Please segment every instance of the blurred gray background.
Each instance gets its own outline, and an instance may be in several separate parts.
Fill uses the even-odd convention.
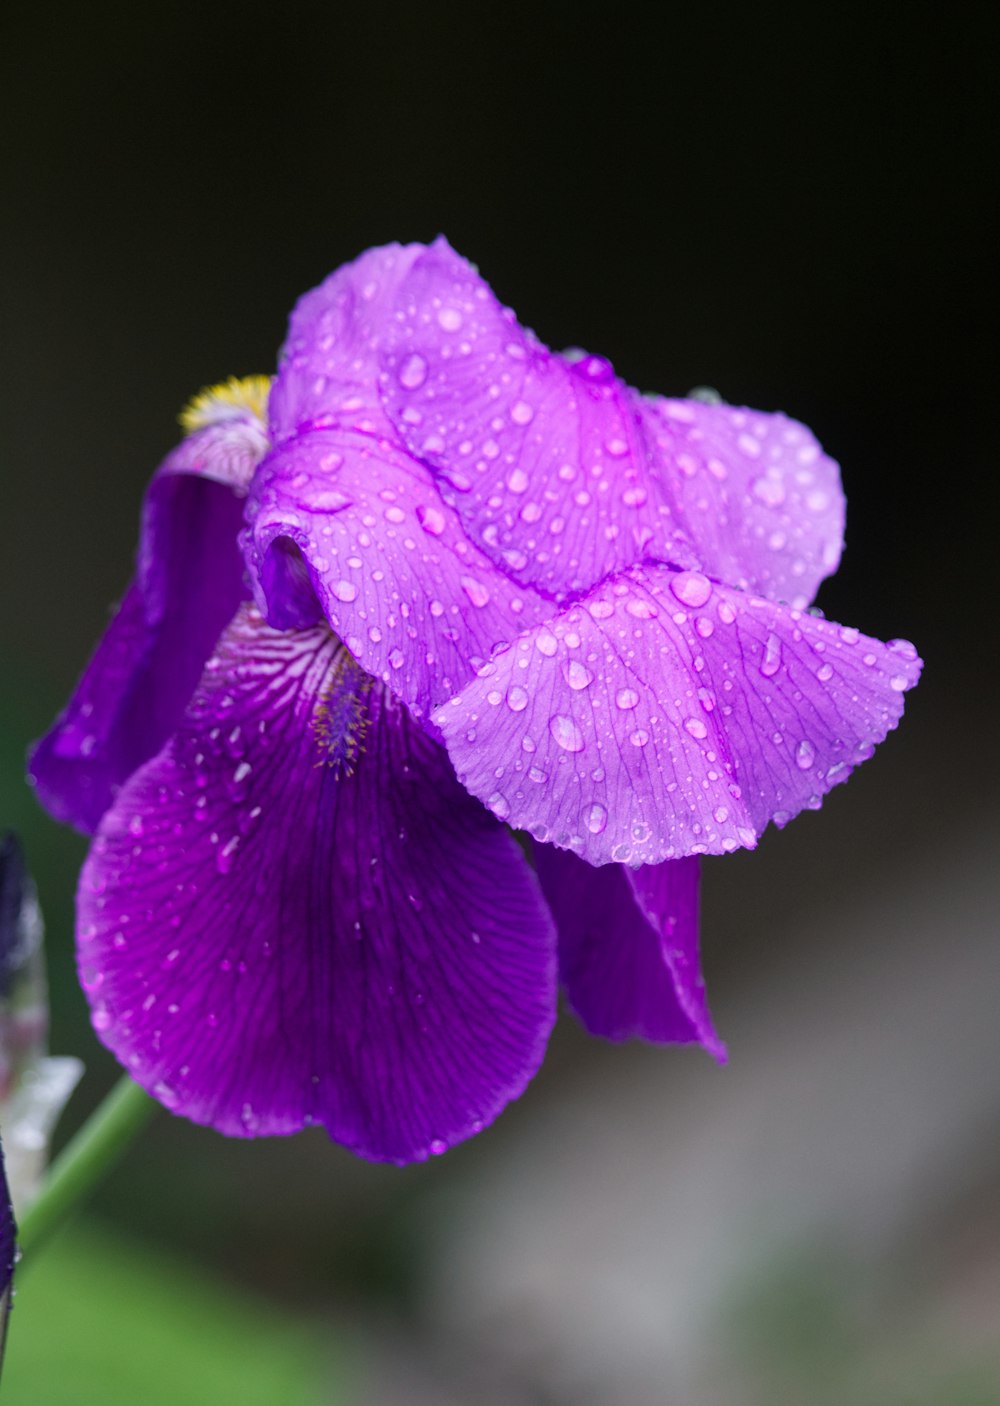
[[[996,290],[989,280],[997,133],[985,7],[870,7],[864,16],[781,4],[730,16],[706,7],[578,4],[93,5],[58,11],[13,1],[2,15],[2,608],[0,612],[0,824],[23,832],[49,924],[54,1050],[84,1056],[89,1074],[61,1124],[67,1136],[115,1077],[92,1035],[72,967],[72,891],[85,842],[44,818],[22,782],[22,753],[60,708],[130,571],[141,489],[177,434],[175,414],[194,390],[230,375],[272,370],[294,298],[368,245],[445,233],[546,342],[601,351],[640,388],[677,394],[707,382],[729,399],[804,419],[842,464],[849,505],[846,558],[818,601],[829,615],[876,635],[912,637],[928,663],[899,733],[826,805],[749,854],[705,864],[703,948],[714,1010],[733,1062],[722,1072],[697,1052],[597,1045],[564,1018],[542,1075],[494,1129],[430,1165],[401,1170],[363,1165],[319,1136],[241,1145],[163,1116],[100,1192],[87,1217],[22,1278],[6,1373],[11,1402],[333,1401],[372,1406],[736,1406],[796,1402],[970,1406],[1000,1402],[1000,1035],[998,1031],[996,645],[991,588],[996,550]]]

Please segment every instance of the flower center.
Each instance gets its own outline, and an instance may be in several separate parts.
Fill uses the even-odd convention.
[[[353,775],[358,755],[365,750],[365,740],[370,720],[368,710],[367,698],[374,681],[357,663],[346,646],[340,644],[333,658],[328,677],[318,698],[311,725],[318,752],[317,765],[332,768],[336,777]]]
[[[179,418],[182,427],[188,433],[235,419],[245,419],[248,412],[265,426],[267,422],[267,405],[272,379],[264,375],[252,375],[244,378],[231,377],[226,381],[204,389],[191,399],[181,412]]]

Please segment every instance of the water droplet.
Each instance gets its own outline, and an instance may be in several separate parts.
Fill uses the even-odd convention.
[[[550,719],[549,726],[550,732],[557,745],[566,751],[575,753],[582,751],[585,745],[583,734],[576,722],[570,717],[566,715],[555,715]]]
[[[490,596],[488,589],[483,583],[469,576],[462,576],[461,584],[472,605],[478,608],[482,608],[489,602]]]
[[[239,835],[233,837],[216,852],[215,859],[216,867],[219,873],[224,875],[230,872],[240,843]]]
[[[827,682],[833,677],[834,671],[832,665],[827,662],[822,664],[816,671],[816,676],[819,681],[823,682]]]
[[[904,676],[898,675],[889,679],[890,688],[894,691],[899,692],[905,692],[909,685],[909,680]]]
[[[540,631],[535,640],[535,646],[541,654],[547,657],[551,657],[555,654],[558,647],[558,639],[549,631],[545,629]]]
[[[630,688],[621,688],[616,694],[615,701],[618,708],[624,711],[630,710],[636,707],[639,701],[639,696],[637,692]]]
[[[456,307],[446,307],[440,309],[437,316],[438,323],[444,331],[454,332],[461,328],[463,320],[462,314]]]
[[[657,609],[648,601],[641,598],[634,598],[627,601],[625,608],[630,615],[638,619],[651,619],[657,617]]]
[[[649,734],[647,730],[640,728],[633,732],[630,736],[630,740],[631,744],[637,747],[643,747],[649,742]]]
[[[760,673],[766,677],[772,677],[780,670],[782,659],[782,648],[780,639],[775,634],[769,634],[766,641],[765,652],[759,668]]]
[[[519,400],[514,403],[510,409],[510,418],[518,425],[527,425],[533,419],[534,413],[533,407],[525,401]]]
[[[690,718],[685,720],[684,727],[690,736],[696,739],[703,739],[707,736],[708,730],[707,726],[702,720],[695,718]]]
[[[518,685],[512,685],[507,692],[507,703],[510,709],[515,712],[523,711],[527,707],[529,700],[529,696],[526,690],[522,687]]]
[[[671,591],[680,602],[689,607],[698,608],[706,604],[712,594],[712,586],[707,577],[697,572],[685,572],[672,577],[670,583]]]
[[[814,765],[815,759],[815,750],[812,744],[807,740],[803,740],[798,745],[795,755],[796,764],[800,770],[809,770]]]
[[[594,802],[584,810],[584,822],[589,832],[595,835],[602,833],[606,827],[608,815],[606,807],[598,802]]]
[[[534,783],[539,784],[545,783],[548,779],[548,773],[538,766],[532,765],[529,769],[528,775],[530,780]]]
[[[506,481],[508,489],[513,493],[520,494],[526,491],[530,482],[528,474],[521,467],[515,467],[508,476]]]
[[[358,594],[358,589],[353,583],[346,580],[340,580],[333,585],[332,589],[335,596],[343,602],[349,603],[355,600]]]
[[[405,658],[402,651],[397,647],[390,651],[388,657],[388,663],[392,669],[399,669],[404,665]]]
[[[403,389],[412,390],[418,389],[425,381],[428,369],[426,360],[418,354],[414,353],[409,356],[401,365],[398,372],[398,380]]]
[[[499,820],[504,820],[510,815],[510,804],[506,797],[500,792],[495,792],[487,799],[487,806]]]
[[[433,1139],[429,1144],[429,1151],[432,1155],[439,1156],[446,1152],[448,1147],[447,1142],[442,1139]],[[478,941],[478,937],[474,940]]]
[[[436,507],[432,506],[418,505],[416,510],[419,523],[425,532],[433,536],[439,536],[444,532],[446,525],[446,520],[442,511]]]
[[[563,668],[563,675],[569,687],[575,691],[579,691],[587,687],[593,680],[593,673],[578,660],[574,659],[564,663]]]
[[[729,818],[729,812],[727,808],[723,806],[719,806],[712,812],[717,823],[722,824]]]

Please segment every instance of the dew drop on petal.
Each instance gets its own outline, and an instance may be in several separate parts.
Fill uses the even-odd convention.
[[[584,812],[584,822],[587,829],[591,834],[597,835],[602,833],[606,827],[608,815],[606,807],[599,802],[593,802]]]
[[[565,663],[563,667],[563,673],[568,686],[575,691],[579,691],[587,687],[593,681],[593,673],[576,658]]]
[[[358,589],[353,583],[346,580],[340,580],[333,585],[332,590],[337,599],[345,603],[349,603],[355,600],[358,594]]]
[[[461,579],[461,584],[472,605],[478,608],[482,608],[489,602],[490,596],[489,592],[485,585],[474,578],[465,575]]]
[[[775,634],[769,634],[767,638],[764,655],[760,665],[760,673],[766,677],[772,677],[780,670],[782,659],[782,651],[780,639]]]
[[[795,755],[796,764],[800,770],[809,770],[814,765],[815,759],[815,751],[813,745],[807,740],[802,740],[798,745]]]
[[[583,734],[577,723],[569,715],[558,714],[552,716],[549,723],[549,730],[557,745],[564,750],[575,753],[583,750],[585,744]]]
[[[508,706],[512,711],[517,712],[523,711],[527,706],[529,699],[527,691],[522,687],[518,685],[512,685],[507,692],[507,702]]]
[[[615,701],[618,708],[624,711],[630,710],[636,707],[639,701],[639,695],[635,690],[628,688],[622,688],[617,691]]]
[[[418,354],[414,353],[405,359],[399,367],[398,376],[399,383],[404,389],[411,390],[418,389],[425,381],[427,374],[427,364],[424,358]]]
[[[418,505],[416,510],[419,523],[425,532],[433,536],[439,536],[445,531],[446,519],[441,510],[433,506]]]
[[[671,591],[680,602],[689,607],[698,608],[705,605],[711,596],[712,588],[708,578],[697,572],[685,572],[674,576],[670,582]]]
[[[702,720],[695,718],[690,718],[684,721],[684,729],[693,737],[697,739],[704,739],[707,735],[708,730],[706,725]]]

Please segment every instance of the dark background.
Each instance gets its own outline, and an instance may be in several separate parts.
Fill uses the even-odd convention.
[[[55,1049],[83,1054],[92,1072],[63,1122],[70,1130],[113,1074],[92,1037],[71,970],[72,883],[85,846],[42,816],[20,779],[22,751],[61,706],[130,571],[140,492],[177,434],[175,412],[202,384],[272,368],[294,298],[370,244],[447,235],[546,342],[603,352],[630,383],[672,395],[707,382],[732,402],[785,411],[807,422],[841,464],[850,508],[844,565],[818,598],[828,615],[882,637],[913,638],[928,664],[900,731],[842,794],[752,855],[706,866],[706,954],[718,1009],[780,968],[785,956],[770,919],[824,903],[845,884],[875,893],[884,866],[932,863],[937,846],[972,828],[994,834],[988,799],[997,786],[995,576],[997,443],[995,335],[993,50],[977,24],[986,6],[744,7],[597,4],[95,5],[62,10],[7,3],[0,52],[4,179],[0,676],[0,821],[23,831],[49,916]],[[164,1119],[103,1192],[95,1210],[150,1239],[188,1246],[224,1274],[290,1296],[387,1304],[403,1315],[419,1290],[420,1264],[407,1246],[422,1200],[474,1179],[523,1112],[517,1107],[497,1129],[433,1166],[402,1173],[362,1166],[318,1137],[248,1148]],[[624,1055],[588,1044],[564,1021],[548,1067],[527,1098],[558,1105],[563,1081]]]

